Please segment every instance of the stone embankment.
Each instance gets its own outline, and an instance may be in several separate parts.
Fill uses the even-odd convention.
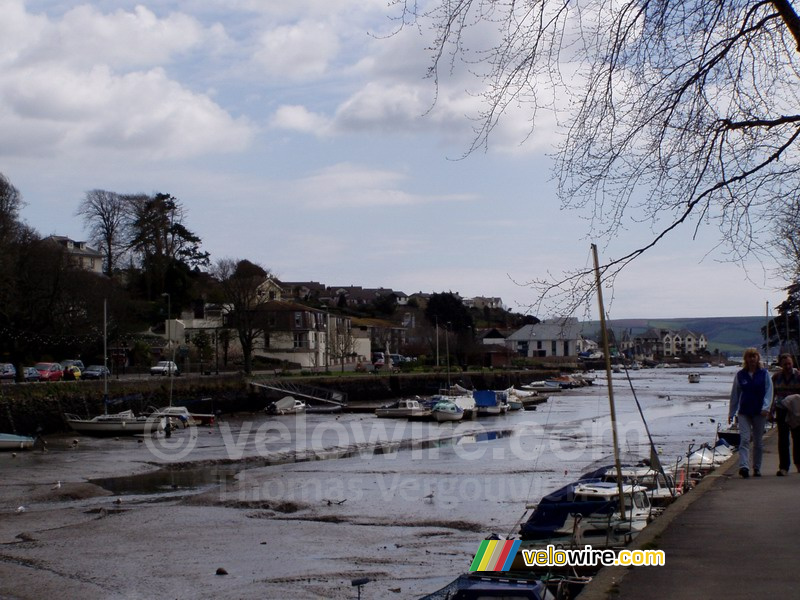
[[[262,390],[249,385],[249,380],[240,374],[197,377],[177,377],[170,381],[164,377],[124,380],[111,379],[108,383],[108,412],[118,412],[129,408],[137,412],[144,411],[150,406],[160,407],[168,403],[171,389],[173,404],[189,406],[195,412],[216,412],[229,413],[262,411],[268,399]],[[68,430],[63,413],[70,413],[85,417],[103,413],[103,382],[86,381],[30,384],[10,384],[0,386],[0,431],[32,435],[36,433],[55,433]],[[403,373],[384,375],[320,376],[287,377],[285,381],[343,392],[350,406],[385,401],[401,397],[431,395],[447,384],[447,375],[442,373]],[[474,389],[502,389],[558,374],[553,371],[529,371],[488,371],[451,374],[451,383]],[[253,379],[258,380],[282,378],[260,375]]]

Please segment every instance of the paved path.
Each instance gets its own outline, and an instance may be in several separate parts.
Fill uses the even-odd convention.
[[[693,491],[673,504],[664,515],[648,527],[635,541],[635,546],[665,550],[666,565],[662,567],[613,567],[604,569],[580,596],[580,600],[675,599],[713,599],[800,598],[800,571],[797,567],[800,550],[800,474],[793,468],[788,477],[777,477],[777,431],[767,434],[762,478],[741,479],[738,475],[738,454],[708,477]]]

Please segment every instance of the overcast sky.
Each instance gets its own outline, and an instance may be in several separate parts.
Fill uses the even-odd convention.
[[[246,258],[261,264],[286,281],[313,280],[330,285],[385,286],[407,293],[453,291],[466,296],[500,296],[509,308],[524,312],[537,298],[522,282],[591,264],[588,224],[580,213],[560,211],[549,157],[558,134],[547,114],[539,117],[535,134],[527,139],[529,111],[513,110],[494,133],[488,149],[459,160],[471,143],[480,82],[458,73],[443,81],[435,105],[433,83],[424,77],[429,63],[426,33],[412,27],[399,32],[385,0],[195,0],[139,3],[114,0],[91,2],[0,0],[0,169],[20,191],[27,204],[22,217],[40,232],[86,239],[83,223],[73,213],[87,190],[104,189],[122,193],[172,193],[188,208],[187,226],[199,235],[213,258]],[[606,294],[612,318],[758,315],[784,298],[784,282],[755,264],[747,270],[717,261],[715,229],[681,230],[629,268]],[[625,235],[601,248],[601,259],[622,254],[650,234],[646,226],[632,224]]]

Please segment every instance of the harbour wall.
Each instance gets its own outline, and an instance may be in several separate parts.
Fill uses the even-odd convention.
[[[252,380],[240,374],[198,377],[156,378],[109,380],[107,412],[112,413],[128,409],[140,412],[151,406],[160,407],[168,404],[171,390],[172,404],[188,406],[193,412],[220,412],[224,414],[262,411],[270,397],[264,391],[248,384]],[[57,433],[69,430],[64,416],[67,412],[86,418],[104,412],[104,386],[102,381],[8,384],[0,386],[0,432],[16,433],[29,435]],[[431,395],[448,384],[447,375],[440,373],[401,373],[382,375],[363,374],[348,376],[316,375],[312,376],[268,377],[272,381],[283,381],[343,392],[350,408],[366,407],[401,397]],[[497,371],[465,372],[451,375],[450,382],[472,389],[504,389],[559,374],[554,370]],[[263,381],[268,378],[256,376],[252,381]]]

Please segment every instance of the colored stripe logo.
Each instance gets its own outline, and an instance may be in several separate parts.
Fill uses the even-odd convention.
[[[470,571],[508,571],[510,568],[521,542],[518,540],[483,540],[470,567]]]

